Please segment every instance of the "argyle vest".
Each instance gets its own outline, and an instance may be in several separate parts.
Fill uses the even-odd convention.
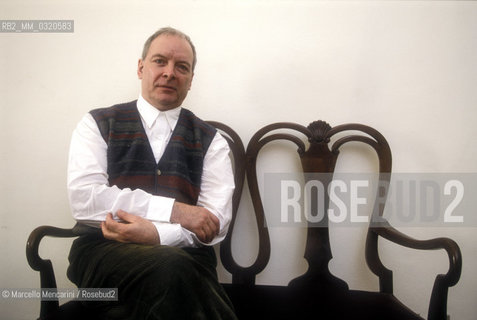
[[[110,186],[115,185],[120,188],[141,189],[149,193],[172,198],[185,203],[195,205],[199,196],[204,157],[217,130],[198,118],[189,110],[182,108],[176,126],[160,160],[156,163],[152,149],[147,137],[137,108],[136,100],[128,103],[120,104],[107,108],[97,109],[90,112],[95,120],[102,136],[107,145],[107,173]]]

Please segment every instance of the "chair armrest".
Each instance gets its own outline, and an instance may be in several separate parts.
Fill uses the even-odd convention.
[[[64,229],[56,227],[50,226],[40,226],[33,230],[30,235],[27,241],[26,249],[26,253],[27,259],[29,264],[32,269],[38,271],[42,271],[49,260],[42,259],[39,255],[39,246],[42,239],[46,236],[68,238],[78,236],[73,231],[73,229]]]
[[[378,228],[377,233],[382,237],[390,241],[403,246],[414,249],[427,250],[432,250],[443,249],[447,252],[449,260],[449,270],[445,276],[448,286],[454,286],[459,281],[462,267],[462,257],[460,249],[456,242],[451,239],[442,237],[438,238],[423,240],[419,240],[411,237],[399,231],[390,225],[389,224],[383,228]]]
[[[449,259],[449,268],[447,274],[438,274],[435,279],[430,302],[428,316],[428,320],[439,319],[446,319],[447,315],[447,302],[448,288],[455,285],[460,279],[462,268],[462,257],[460,249],[456,242],[451,239],[443,237],[425,240],[420,240],[410,237],[394,228],[386,221],[383,226],[378,228],[373,228],[369,229],[378,235],[392,242],[408,248],[423,250],[435,250],[442,249],[446,251]]]
[[[41,288],[57,288],[57,286],[53,268],[51,261],[46,259],[42,259],[39,255],[39,246],[42,239],[46,236],[67,238],[79,236],[71,229],[64,229],[51,226],[40,226],[32,231],[27,241],[26,248],[26,252],[27,260],[32,269],[40,272],[40,282]],[[41,303],[40,317],[43,317],[59,308],[59,304],[58,300],[48,301],[44,299]]]

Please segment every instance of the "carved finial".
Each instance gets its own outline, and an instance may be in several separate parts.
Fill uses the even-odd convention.
[[[309,124],[308,129],[309,129],[311,133],[311,137],[309,138],[310,142],[329,142],[329,138],[326,137],[329,130],[331,130],[331,127],[327,122],[320,120],[313,122]]]

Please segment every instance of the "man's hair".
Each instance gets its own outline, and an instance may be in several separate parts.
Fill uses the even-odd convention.
[[[160,29],[153,34],[148,38],[144,44],[143,50],[142,53],[142,59],[143,61],[146,57],[148,52],[152,41],[161,35],[168,35],[177,36],[182,38],[186,40],[190,45],[192,49],[193,54],[193,58],[192,69],[193,71],[197,62],[196,52],[195,47],[192,42],[189,36],[182,32],[174,28],[170,27],[165,27]]]

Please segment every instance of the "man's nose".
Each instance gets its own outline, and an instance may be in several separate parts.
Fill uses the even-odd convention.
[[[174,65],[173,63],[169,63],[164,67],[163,72],[163,77],[168,78],[174,78],[175,76],[175,70]]]

